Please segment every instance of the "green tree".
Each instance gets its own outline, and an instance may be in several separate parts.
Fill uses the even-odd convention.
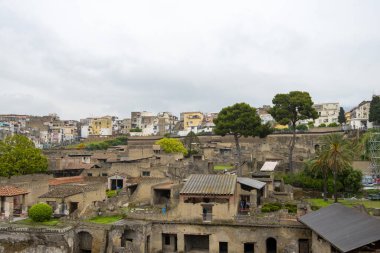
[[[182,153],[183,155],[187,155],[188,152],[181,141],[179,139],[171,138],[163,138],[155,142],[155,144],[160,145],[162,149],[165,153]]]
[[[277,122],[283,125],[290,125],[291,129],[293,133],[292,139],[289,146],[289,170],[292,171],[293,169],[293,151],[295,146],[296,138],[296,125],[297,121],[301,120],[310,119],[316,119],[318,116],[317,111],[313,107],[313,102],[308,92],[292,91],[286,94],[278,94],[274,97],[272,101],[274,105],[269,111],[269,112]]]
[[[341,125],[345,123],[346,123],[345,111],[344,111],[343,107],[340,107],[340,109],[338,117],[338,121]]]
[[[200,144],[200,141],[198,137],[194,132],[190,131],[184,139],[184,145],[187,149],[190,156],[193,154],[198,152],[198,150],[194,149],[194,145],[197,146]]]
[[[370,104],[369,115],[369,121],[372,122],[377,125],[380,125],[380,96],[373,96],[373,97]]]
[[[33,142],[26,137],[21,135],[15,135],[6,137],[3,141],[0,141],[0,176],[9,177],[16,175],[21,175],[37,173],[42,173],[46,172],[48,165],[47,158],[42,154],[40,150],[36,148]]]
[[[351,142],[344,138],[343,134],[329,134],[331,135],[326,135],[321,138],[322,146],[321,151],[319,157],[322,161],[328,165],[333,174],[334,188],[334,201],[338,203],[337,196],[337,177],[338,173],[351,166],[352,161],[356,148],[354,148]]]
[[[262,125],[261,120],[257,113],[255,108],[246,103],[237,103],[235,104],[224,108],[219,112],[218,117],[214,120],[215,126],[214,133],[222,136],[229,135],[233,135],[234,137],[237,152],[238,162],[237,166],[238,170],[238,175],[242,176],[241,175],[241,167],[242,163],[241,150],[239,140],[239,138],[243,136],[246,137],[252,136],[253,137],[258,136],[262,138],[266,136],[272,132],[272,127],[268,124]]]

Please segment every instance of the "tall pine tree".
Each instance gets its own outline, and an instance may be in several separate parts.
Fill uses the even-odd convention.
[[[345,111],[344,111],[343,107],[340,107],[339,115],[338,118],[338,122],[342,125],[344,123],[346,123]]]

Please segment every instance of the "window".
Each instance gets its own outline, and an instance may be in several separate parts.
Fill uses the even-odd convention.
[[[244,243],[244,253],[254,253],[254,243]]]
[[[219,253],[228,253],[228,242],[219,242]]]
[[[92,173],[87,173],[88,178],[89,177],[92,177]]]
[[[142,174],[142,176],[150,176],[150,171],[143,171]]]
[[[103,173],[101,174],[103,177],[107,177],[108,175],[108,173]]]

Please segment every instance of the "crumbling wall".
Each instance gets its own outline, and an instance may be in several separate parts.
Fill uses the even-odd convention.
[[[70,253],[74,253],[74,233],[71,228],[63,229],[45,229],[25,228],[0,227],[0,253]]]

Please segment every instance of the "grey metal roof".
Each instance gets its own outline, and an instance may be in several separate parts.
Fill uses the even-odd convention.
[[[380,240],[380,220],[363,213],[362,213],[355,209],[346,207],[338,203],[329,206],[305,215],[299,218],[299,221],[307,226],[320,236],[329,242],[338,249],[343,252],[348,252],[366,245]]]
[[[244,177],[238,177],[237,180],[240,184],[243,184],[252,187],[256,189],[262,189],[266,184],[267,183],[263,182],[250,178]]]
[[[192,174],[189,178],[182,189],[180,194],[201,195],[233,195],[235,191],[236,186],[237,176],[235,175],[229,175],[225,174],[221,175],[204,175]]]

